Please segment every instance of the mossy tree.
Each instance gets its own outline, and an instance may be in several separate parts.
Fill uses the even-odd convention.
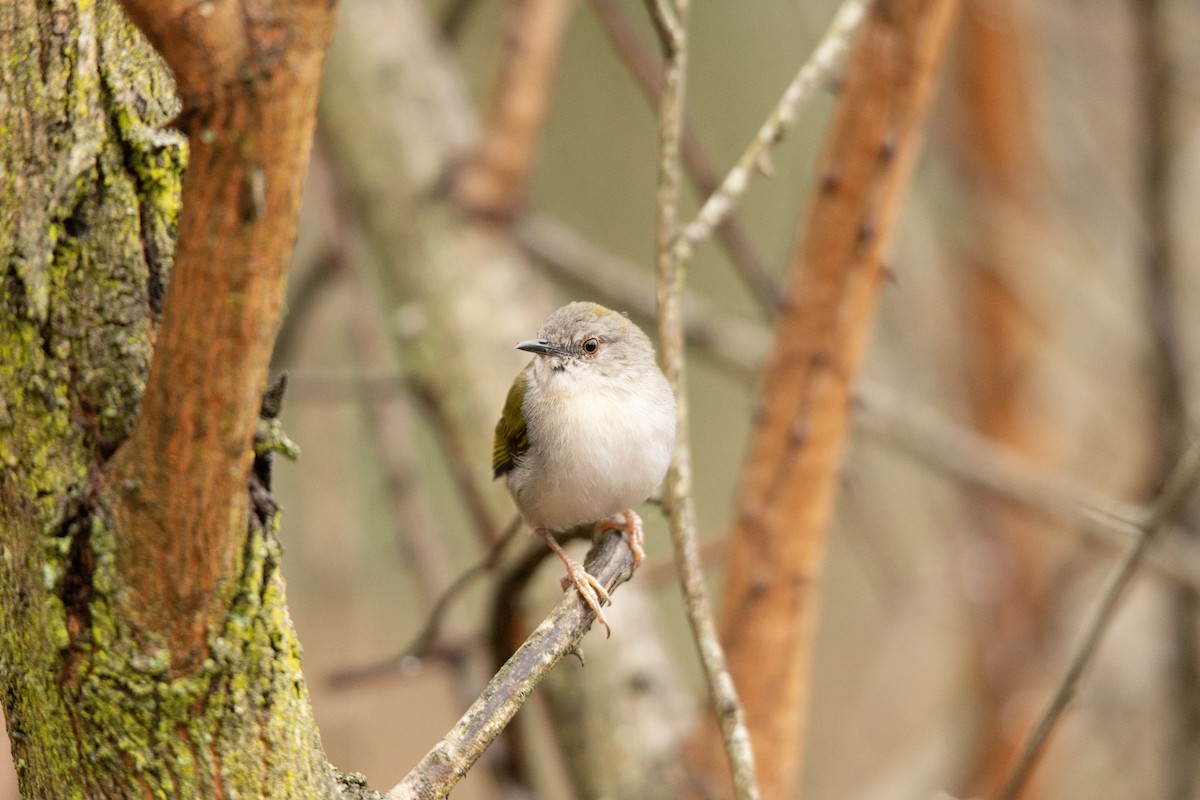
[[[273,427],[258,418],[311,136],[318,79],[334,13],[331,2],[212,0],[202,3],[95,0],[16,0],[0,7],[0,184],[0,679],[0,691],[23,796],[41,798],[220,797],[332,797],[363,793],[328,766],[315,728],[278,568],[277,514],[265,480]]]

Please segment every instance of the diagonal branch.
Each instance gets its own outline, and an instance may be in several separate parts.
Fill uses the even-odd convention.
[[[484,691],[458,722],[386,796],[385,800],[433,800],[446,797],[500,733],[528,698],[536,686],[564,656],[576,650],[596,617],[573,587],[490,681]],[[620,536],[605,536],[591,551],[585,565],[611,592],[632,575],[632,554]]]
[[[622,5],[616,0],[591,0],[592,10],[608,36],[612,46],[631,73],[643,95],[652,103],[657,103],[663,81],[662,70],[642,42]],[[758,250],[741,220],[731,211],[716,228],[717,237],[728,252],[733,265],[763,310],[770,317],[782,302],[782,291],[766,260]],[[702,195],[707,196],[718,190],[720,179],[710,156],[685,113],[680,143],[682,159],[696,187]]]
[[[679,261],[687,260],[694,248],[710,236],[713,229],[727,217],[737,200],[746,189],[755,171],[768,172],[770,149],[778,142],[795,121],[799,105],[811,95],[821,78],[828,74],[847,47],[854,31],[863,19],[871,0],[844,0],[828,29],[808,60],[800,69],[752,141],[716,191],[709,196],[692,221],[685,226],[675,242]]]
[[[1084,671],[1091,661],[1111,621],[1125,590],[1140,566],[1151,543],[1190,496],[1200,475],[1200,439],[1192,444],[1173,471],[1159,497],[1135,524],[1138,530],[1138,538],[1111,575],[1090,615],[1058,686],[998,795],[996,800],[1017,800],[1057,721],[1073,696]]]
[[[772,351],[766,366],[729,549],[721,625],[732,674],[741,685],[765,797],[788,797],[797,778],[804,749],[814,635],[826,533],[838,485],[855,384],[885,273],[882,262],[920,137],[919,129],[957,4],[954,0],[893,0],[873,6],[857,39],[817,173],[829,176],[813,187],[793,270],[791,300],[777,318]]]
[[[455,195],[465,208],[493,219],[510,219],[523,199],[533,170],[538,143],[549,106],[564,33],[575,6],[573,0],[510,0],[505,25],[504,49],[490,100],[485,131],[476,151],[456,176]]]

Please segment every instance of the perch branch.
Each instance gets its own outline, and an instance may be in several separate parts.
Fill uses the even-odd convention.
[[[686,30],[688,3],[684,0],[678,3],[677,19],[679,28],[668,59],[660,105],[660,133],[657,238],[657,281],[656,300],[664,371],[674,391],[677,405],[677,435],[664,498],[689,621],[698,649],[733,780],[736,796],[741,800],[756,800],[759,796],[752,749],[737,691],[729,672],[710,609],[697,542],[694,501],[692,493],[682,298],[684,279],[684,259],[673,246],[678,234],[678,205],[680,193],[680,141],[682,132],[687,60]]]
[[[577,592],[571,588],[505,664],[458,722],[401,781],[385,795],[385,800],[434,800],[445,797],[481,756],[528,698],[535,687],[563,656],[577,649],[581,640],[594,621],[594,614]],[[612,592],[632,575],[632,554],[620,536],[606,536],[591,551],[584,566]]]
[[[1060,682],[997,796],[997,800],[1017,800],[1057,721],[1075,693],[1083,672],[1090,662],[1112,619],[1122,595],[1140,566],[1149,547],[1158,534],[1188,499],[1200,474],[1200,440],[1196,440],[1187,450],[1169,477],[1160,495],[1138,520],[1130,520],[1138,532],[1136,541],[1110,576],[1091,613]]]

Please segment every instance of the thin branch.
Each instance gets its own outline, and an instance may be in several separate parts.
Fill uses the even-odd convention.
[[[1137,537],[1137,529],[1128,522],[1137,506],[1100,492],[1089,485],[1000,446],[968,428],[955,423],[924,403],[905,397],[889,386],[865,381],[858,386],[855,424],[868,438],[947,476],[1005,497],[1082,532],[1103,548],[1122,549]],[[760,328],[714,307],[709,314],[708,300],[684,291],[685,305],[694,309],[685,326],[687,346],[733,374],[753,378],[767,343]],[[403,377],[394,373],[339,375],[289,373],[289,402],[345,402],[362,394],[371,399],[389,398],[407,390]],[[1178,526],[1169,526],[1158,546],[1147,557],[1147,567],[1157,575],[1200,590],[1200,551]],[[632,315],[653,318],[651,306],[632,292],[645,282],[642,276],[608,272],[624,264],[618,257],[596,254],[613,260],[598,274],[615,274],[613,282],[588,284],[602,301],[627,309]],[[596,278],[558,261],[545,261],[563,276],[584,281]],[[529,232],[530,240],[521,242],[536,259],[544,258],[538,233]],[[641,570],[647,575],[658,573],[652,561]],[[578,235],[563,225],[563,231],[572,236]],[[651,585],[659,579],[646,578]]]
[[[644,46],[623,6],[615,0],[592,0],[591,7],[617,54],[630,71],[646,99],[653,104],[657,103],[663,82],[662,69]],[[739,217],[732,210],[716,228],[716,234],[746,286],[768,316],[772,316],[784,298],[780,283],[757,248]],[[681,142],[681,152],[684,164],[701,196],[712,195],[719,188],[719,177],[712,160],[690,121],[685,114]]]
[[[536,686],[564,655],[576,650],[596,617],[578,593],[572,589],[566,592],[556,606],[491,680],[483,692],[458,722],[398,785],[386,794],[386,800],[432,800],[445,797],[480,757],[528,698]],[[610,593],[631,576],[633,567],[631,552],[620,536],[605,536],[591,551],[585,565],[588,571],[604,583]]]
[[[701,660],[732,775],[736,796],[741,800],[757,800],[759,794],[750,739],[737,691],[730,675],[710,609],[697,542],[694,501],[692,490],[682,300],[684,258],[672,247],[678,236],[678,205],[680,193],[680,140],[682,132],[687,60],[687,0],[678,1],[679,32],[667,63],[660,107],[660,134],[657,239],[657,310],[664,371],[676,395],[678,427],[664,501],[668,514],[673,544],[688,615]]]
[[[930,408],[899,396],[893,389],[876,384],[860,384],[855,422],[859,431],[878,443],[911,457],[923,465],[1016,502],[1068,526],[1078,527],[1097,544],[1113,550],[1124,550],[1140,534],[1136,525],[1128,521],[1137,517],[1138,506],[1112,498],[1082,482],[1048,468],[965,427],[957,425]],[[1147,568],[1186,587],[1200,588],[1200,550],[1176,527],[1166,530],[1158,547],[1147,556]]]
[[[432,655],[436,657],[444,654],[446,650],[442,628],[445,615],[455,600],[480,577],[494,570],[508,545],[521,528],[520,518],[515,518],[486,556],[456,577],[436,600],[422,627],[409,643],[397,653],[375,662],[335,672],[328,679],[331,686],[336,689],[349,688],[365,681],[397,672],[409,672],[419,665],[419,661]]]
[[[829,73],[847,47],[854,31],[863,19],[871,0],[844,0],[828,29],[806,63],[802,66],[753,140],[727,175],[718,190],[711,194],[674,244],[679,262],[686,260],[696,246],[708,238],[714,228],[723,221],[747,187],[754,171],[769,172],[769,152],[795,121],[799,105],[810,96],[820,80]]]
[[[1125,590],[1141,564],[1150,544],[1188,498],[1200,474],[1200,439],[1189,447],[1168,479],[1159,497],[1135,524],[1139,530],[1137,540],[1110,576],[1084,628],[1061,681],[998,795],[996,800],[1017,800],[1057,721],[1075,693],[1082,674],[1091,661]]]
[[[669,59],[678,54],[679,50],[684,46],[686,36],[682,19],[686,17],[687,0],[680,2],[680,11],[678,16],[671,6],[671,0],[644,0],[646,6],[658,37],[664,58]]]
[[[442,35],[447,41],[453,42],[458,40],[466,23],[479,4],[478,0],[452,0],[441,16],[439,23],[439,28]]]

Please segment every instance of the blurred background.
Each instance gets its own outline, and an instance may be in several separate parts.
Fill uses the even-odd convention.
[[[992,795],[1056,684],[1087,612],[1129,540],[1095,518],[1151,501],[1194,432],[1200,356],[1200,5],[1152,0],[964,1],[923,130],[923,149],[905,196],[858,399],[823,576],[805,767],[795,796],[817,800]],[[662,61],[642,2],[343,0],[340,27],[331,53],[284,323],[273,368],[291,374],[283,421],[303,457],[276,467],[289,591],[319,725],[331,763],[391,787],[459,717],[503,654],[551,608],[562,566],[555,560],[526,576],[533,540],[524,533],[498,545],[514,514],[502,485],[490,481],[490,431],[524,355],[511,349],[563,301],[588,298],[623,310],[652,333],[657,121],[634,71]],[[518,727],[461,784],[454,797],[652,797],[637,770],[654,768],[676,784],[680,750],[708,711],[659,509],[646,505],[649,561],[615,597],[612,640],[592,632],[585,641],[586,667],[567,661],[520,715]],[[1041,762],[1027,798],[1200,798],[1200,558],[1194,497],[1146,562]],[[834,98],[830,77],[774,152],[772,177],[756,180],[736,209],[737,233],[700,246],[686,271],[696,510],[714,599],[722,588],[721,551],[736,505],[760,366],[770,344],[771,292],[785,285]],[[837,3],[760,0],[693,4],[687,111],[696,149],[721,176],[738,157],[833,17]],[[478,574],[446,605],[430,635],[412,645],[450,584],[473,568]],[[517,171],[496,182],[486,148]],[[704,196],[693,190],[684,201],[685,220]]]

